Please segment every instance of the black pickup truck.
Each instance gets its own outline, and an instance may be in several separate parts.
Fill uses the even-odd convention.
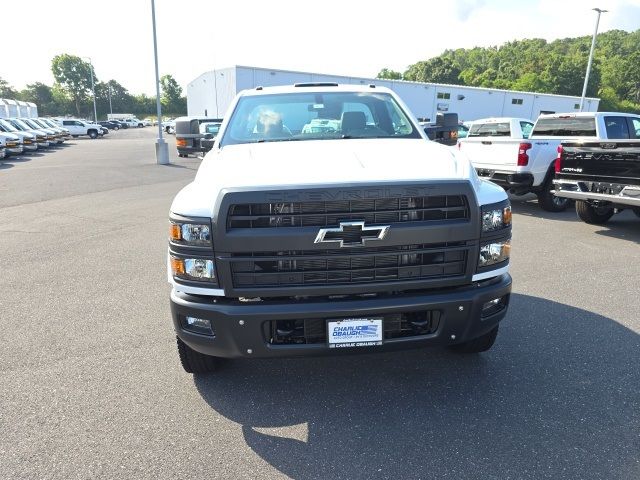
[[[640,218],[640,140],[632,140],[612,141],[603,141],[584,142],[563,142],[559,148],[559,152],[555,167],[555,195],[576,200],[576,210],[578,215],[584,222],[592,224],[604,224],[615,214],[625,209],[632,209]]]

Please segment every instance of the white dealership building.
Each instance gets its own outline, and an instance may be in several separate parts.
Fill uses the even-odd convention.
[[[453,85],[343,76],[242,66],[235,66],[205,72],[188,84],[187,89],[188,116],[223,117],[233,98],[239,91],[259,87],[276,86],[312,82],[331,82],[343,84],[372,84],[389,88],[398,94],[406,103],[416,116],[435,120],[437,112],[456,112],[461,121],[470,121],[481,118],[492,117],[516,117],[534,120],[542,113],[566,113],[579,111],[580,97],[462,86]],[[598,98],[586,98],[583,111],[597,111],[599,103]]]

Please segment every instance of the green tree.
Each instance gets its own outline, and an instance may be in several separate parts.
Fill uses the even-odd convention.
[[[73,100],[77,115],[81,116],[81,107],[86,103],[91,91],[91,81],[92,65],[76,56],[67,54],[62,54],[54,57],[52,61],[52,72],[56,81],[65,89]],[[98,81],[93,71],[94,82]]]
[[[0,98],[3,98],[14,99],[18,96],[18,92],[5,80],[0,77]]]
[[[39,114],[45,116],[58,114],[54,101],[51,87],[40,82],[37,82],[32,84],[28,84],[20,93],[21,100],[34,103],[37,105]]]
[[[162,76],[160,80],[162,93],[161,96],[161,102],[167,113],[177,114],[186,113],[186,98],[182,97],[182,89],[175,79],[171,75],[167,74]]]
[[[378,73],[376,78],[381,79],[385,79],[398,80],[402,79],[402,74],[399,72],[390,69],[384,68]]]

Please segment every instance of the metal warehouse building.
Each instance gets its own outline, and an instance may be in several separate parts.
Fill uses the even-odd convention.
[[[342,76],[241,66],[236,66],[205,72],[187,85],[188,116],[201,115],[215,117],[223,116],[237,92],[259,86],[277,86],[308,82],[332,82],[344,84],[373,84],[387,87],[394,91],[402,98],[417,117],[424,117],[434,120],[437,112],[457,112],[461,121],[468,121],[488,117],[517,117],[535,120],[541,113],[572,112],[579,111],[580,97],[525,92],[441,84]],[[598,111],[599,98],[586,98],[583,111]]]

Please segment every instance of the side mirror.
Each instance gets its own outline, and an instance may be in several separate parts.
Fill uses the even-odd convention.
[[[436,120],[436,125],[440,126],[449,127],[458,127],[458,113],[437,113]]]

